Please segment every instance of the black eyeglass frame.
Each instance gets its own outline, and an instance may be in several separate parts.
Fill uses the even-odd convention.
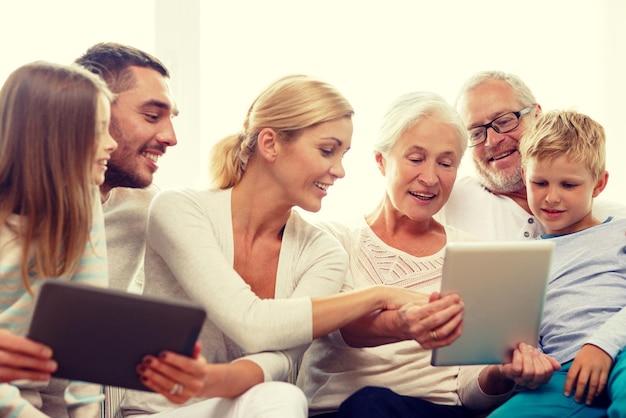
[[[477,128],[483,128],[483,137],[481,141],[473,144],[471,141],[471,136],[468,135],[468,139],[469,143],[468,147],[472,148],[484,143],[487,138],[487,131],[490,127],[497,133],[501,134],[510,132],[515,129],[519,126],[520,118],[524,115],[528,113],[534,108],[534,104],[524,108],[519,111],[513,112],[507,112],[495,118],[487,124],[473,127],[471,131],[475,130]],[[502,131],[496,126],[492,124],[497,121],[504,116],[509,114],[513,114],[517,119],[517,123],[510,129]]]

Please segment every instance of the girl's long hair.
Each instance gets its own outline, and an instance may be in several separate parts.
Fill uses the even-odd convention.
[[[92,173],[96,150],[96,122],[97,102],[100,92],[111,100],[113,96],[100,78],[77,66],[67,66],[44,62],[36,62],[19,67],[8,78],[0,91],[0,229],[11,228],[22,249],[21,273],[24,284],[30,292],[29,273],[42,278],[72,275],[89,241],[93,207],[97,192]],[[18,223],[10,221],[16,214],[20,219]]]

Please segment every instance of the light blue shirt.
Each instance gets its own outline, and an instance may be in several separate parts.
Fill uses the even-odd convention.
[[[609,219],[604,223],[575,233],[558,236],[552,235],[542,235],[541,239],[552,239],[555,245],[540,332],[539,348],[563,364],[573,359],[583,345],[588,343],[596,345],[608,353],[614,359],[618,352],[626,346],[626,273],[626,219],[614,219]]]

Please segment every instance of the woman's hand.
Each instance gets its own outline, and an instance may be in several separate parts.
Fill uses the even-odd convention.
[[[158,357],[146,355],[137,367],[137,371],[143,384],[154,391],[161,394],[173,403],[182,404],[194,397],[201,397],[208,371],[207,363],[204,357],[199,354],[201,345],[197,343],[194,352],[193,358],[166,351],[161,352]]]
[[[404,333],[421,344],[424,349],[431,349],[449,345],[461,335],[462,323],[462,318],[464,310],[464,305],[460,298],[457,294],[448,294],[442,297],[439,293],[435,292],[429,296],[429,303],[423,305],[418,303],[410,303],[401,307],[398,312],[400,321],[400,327],[404,328]]]
[[[143,384],[156,392],[161,394],[173,403],[182,404],[192,398],[211,398],[215,397],[230,398],[237,397],[253,386],[264,381],[263,370],[253,361],[241,359],[228,363],[213,364],[207,363],[205,358],[199,354],[201,347],[197,342],[193,358],[188,357],[167,351],[162,352],[158,357],[147,355],[137,369]]]
[[[17,336],[6,330],[0,330],[0,382],[8,382],[14,380],[25,379],[37,381],[46,381],[50,379],[52,374],[57,368],[57,364],[52,358],[52,350],[47,346],[36,342],[25,337]]]
[[[426,349],[448,345],[459,337],[461,333],[463,309],[463,304],[458,295],[452,294],[442,297],[437,293],[433,293],[430,297],[410,290],[390,287],[391,293],[395,293],[395,300],[399,301],[406,297],[409,302],[403,304],[397,309],[391,309],[391,304],[388,309],[362,317],[341,329],[342,336],[346,343],[354,347],[367,347],[407,340],[416,340]]]

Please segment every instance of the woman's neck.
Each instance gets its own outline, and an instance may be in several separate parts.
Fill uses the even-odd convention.
[[[412,219],[393,208],[390,202],[382,202],[376,210],[366,217],[366,221],[374,233],[384,242],[390,246],[408,253],[417,257],[432,255],[442,249],[446,242],[446,236],[444,227],[432,217],[421,219]]]
[[[231,209],[233,224],[240,231],[246,231],[246,235],[253,236],[263,235],[280,236],[291,213],[291,207],[287,205],[282,205],[278,196],[273,192],[273,188],[264,185],[262,180],[253,182],[243,178],[238,184],[233,187],[231,198]]]

